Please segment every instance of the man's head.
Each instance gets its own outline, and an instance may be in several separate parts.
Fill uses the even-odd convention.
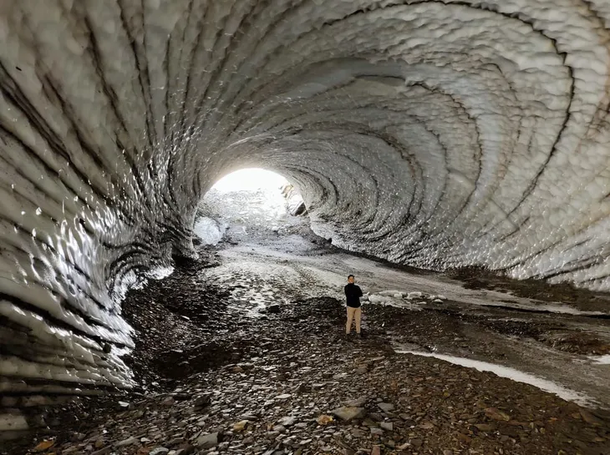
[[[349,275],[348,278],[348,283],[354,283],[355,280],[354,275]]]

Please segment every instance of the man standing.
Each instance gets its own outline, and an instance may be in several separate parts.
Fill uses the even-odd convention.
[[[350,335],[352,322],[355,318],[356,331],[359,336],[361,335],[361,307],[360,298],[363,294],[359,286],[354,284],[355,279],[353,275],[348,275],[348,283],[344,288],[347,300],[347,315],[346,334]]]

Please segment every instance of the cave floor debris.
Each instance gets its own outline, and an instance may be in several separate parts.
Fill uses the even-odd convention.
[[[610,409],[610,368],[602,361],[610,352],[610,296],[572,289],[566,286],[552,286],[508,280],[477,271],[441,274],[398,267],[343,252],[330,247],[302,226],[293,226],[281,234],[239,237],[235,244],[218,250],[221,265],[203,270],[201,279],[221,287],[236,286],[230,291],[234,306],[255,315],[261,307],[283,300],[329,296],[343,301],[342,289],[348,274],[354,273],[369,299],[365,304],[363,325],[374,327],[379,323],[370,321],[371,311],[380,311],[379,320],[386,337],[397,350],[410,350],[451,356],[496,364],[556,383],[561,387],[575,391],[575,398],[579,403]],[[483,288],[484,283],[489,283],[489,288]]]
[[[136,351],[127,359],[141,385],[137,390],[104,397],[85,397],[59,408],[30,408],[30,423],[38,418],[41,428],[34,437],[0,445],[0,453],[184,455],[196,454],[440,454],[607,455],[610,451],[610,413],[590,406],[605,405],[603,392],[608,383],[595,384],[609,367],[593,360],[608,355],[608,320],[596,313],[600,308],[564,306],[559,302],[539,302],[492,290],[466,289],[451,277],[409,273],[336,250],[297,229],[265,236],[254,243],[228,241],[212,249],[201,249],[202,259],[177,267],[173,275],[129,294],[124,306],[125,317],[138,333]],[[428,357],[396,353],[403,348],[452,355],[517,367],[554,380],[592,400],[586,408],[526,384]],[[344,309],[339,295],[347,272],[353,272],[373,303],[365,303],[364,339],[344,336]]]

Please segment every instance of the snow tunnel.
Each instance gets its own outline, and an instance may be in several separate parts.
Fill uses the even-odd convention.
[[[179,0],[47,1],[23,0],[0,3],[0,209],[0,392],[57,393],[130,385],[132,378],[120,355],[133,347],[132,330],[121,316],[121,299],[127,289],[146,276],[160,276],[176,257],[193,256],[192,233],[197,203],[218,178],[236,166],[273,169],[288,178],[304,197],[314,232],[342,248],[430,270],[477,265],[515,277],[564,281],[595,290],[610,291],[610,116],[610,3],[605,0],[496,0],[424,1],[414,0],[240,1]]]

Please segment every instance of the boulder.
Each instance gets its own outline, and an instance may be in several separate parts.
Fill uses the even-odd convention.
[[[201,449],[206,449],[216,447],[218,444],[218,433],[211,433],[209,434],[204,434],[198,437],[195,445]]]
[[[364,418],[366,415],[366,411],[364,408],[352,406],[345,406],[332,410],[331,413],[332,414],[344,421],[351,421],[351,420]]]

